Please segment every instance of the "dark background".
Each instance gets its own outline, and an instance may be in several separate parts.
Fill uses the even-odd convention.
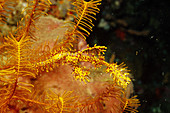
[[[95,21],[95,26],[91,35],[87,40],[92,47],[96,42],[98,46],[99,45],[106,46],[108,47],[106,54],[106,60],[112,62],[112,61],[120,63],[123,62],[126,64],[131,71],[131,73],[134,77],[134,90],[141,102],[141,106],[139,108],[139,113],[170,113],[170,80],[169,82],[170,74],[170,53],[169,55],[170,49],[170,1],[161,0],[163,1],[157,0],[103,0],[101,7],[101,12],[97,16],[97,21]]]

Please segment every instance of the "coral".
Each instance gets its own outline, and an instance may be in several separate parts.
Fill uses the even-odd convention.
[[[22,12],[23,16],[19,22],[18,22],[15,30],[9,31],[7,35],[2,34],[0,46],[0,55],[1,59],[0,64],[0,113],[6,113],[25,112],[32,113],[47,112],[63,113],[67,112],[94,113],[106,113],[111,112],[116,113],[132,111],[133,112],[137,112],[137,108],[140,104],[136,96],[130,98],[132,83],[129,72],[123,63],[121,64],[114,63],[110,64],[105,61],[104,54],[107,48],[103,46],[94,45],[94,47],[90,47],[87,45],[85,40],[90,34],[94,25],[92,21],[96,19],[95,16],[101,10],[97,7],[101,4],[101,0],[92,0],[88,2],[84,0],[78,0],[72,2],[73,8],[69,10],[69,15],[73,17],[73,21],[66,22],[55,19],[51,17],[44,17],[51,4],[50,0],[29,0],[25,3],[28,4]],[[0,3],[0,19],[4,26],[5,25],[7,16],[15,9],[13,4],[17,3],[19,1],[7,0],[2,0]]]

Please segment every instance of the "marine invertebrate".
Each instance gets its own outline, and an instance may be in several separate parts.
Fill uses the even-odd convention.
[[[115,112],[119,113],[128,110],[136,113],[135,107],[139,106],[137,98],[127,98],[126,90],[131,81],[129,74],[124,64],[117,65],[116,63],[108,64],[104,59],[104,53],[107,47],[94,45],[94,47],[87,46],[84,50],[78,51],[74,49],[74,45],[78,40],[76,39],[82,38],[85,40],[89,35],[93,25],[92,20],[95,20],[95,16],[99,11],[99,7],[101,0],[92,0],[88,2],[84,0],[77,0],[71,4],[73,4],[75,9],[71,10],[74,22],[69,22],[65,26],[67,29],[60,42],[57,39],[52,47],[47,43],[41,45],[37,44],[38,40],[35,34],[36,30],[38,30],[36,23],[50,6],[51,2],[48,0],[28,0],[27,6],[23,12],[26,12],[25,16],[18,22],[17,29],[6,36],[2,37],[4,41],[0,44],[1,52],[0,82],[0,110],[2,113],[7,112],[17,111],[25,109],[29,112],[54,112],[58,113],[67,112]],[[0,6],[1,10],[1,21],[8,8],[7,3],[15,3],[15,1],[8,0],[10,1],[2,1]],[[103,68],[102,72],[101,76],[94,76],[89,72]],[[81,62],[87,62],[91,64],[93,68],[89,68],[81,64]],[[54,79],[54,81],[50,80],[50,84],[48,84],[47,78]],[[101,81],[101,77],[108,80]],[[74,13],[78,16],[73,15]],[[72,84],[72,86],[68,85]]]

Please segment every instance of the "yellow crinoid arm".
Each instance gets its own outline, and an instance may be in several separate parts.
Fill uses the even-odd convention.
[[[24,19],[25,24],[18,24],[17,28],[15,32],[16,33],[9,33],[9,35],[5,36],[4,37],[4,41],[1,46],[1,47],[4,51],[0,53],[0,55],[6,58],[5,61],[6,62],[4,66],[0,69],[0,83],[1,87],[0,92],[0,111],[7,112],[9,105],[9,103],[12,103],[17,99],[13,97],[18,97],[17,100],[27,100],[26,94],[27,96],[31,93],[34,86],[33,84],[22,81],[22,78],[27,77],[31,78],[35,78],[36,74],[32,65],[33,59],[34,59],[34,55],[32,54],[34,50],[32,46],[34,42],[31,33],[30,26],[34,24],[33,22],[42,14],[44,14],[43,11],[49,5],[44,5],[50,1],[46,0],[28,0],[29,3],[26,9],[26,15],[23,20],[22,18],[21,21],[23,21]],[[4,5],[0,3],[0,10],[5,8],[6,1],[5,2],[3,1]],[[13,4],[13,0],[11,0],[11,1]],[[10,0],[6,0],[8,1],[10,1]]]
[[[84,0],[77,0],[71,4],[75,7],[73,8],[75,9],[68,11],[73,13],[70,15],[73,16],[74,20],[75,21],[70,23],[73,24],[74,27],[70,30],[67,32],[67,36],[71,36],[72,37],[76,36],[80,37],[80,36],[84,38],[85,40],[86,38],[86,37],[90,35],[90,31],[92,31],[92,27],[95,25],[92,23],[92,20],[96,20],[95,15],[96,17],[96,13],[99,13],[100,9],[97,7],[102,3],[99,3],[103,0],[91,0],[88,2],[87,2]]]
[[[17,0],[13,1],[15,0],[0,0],[0,22],[5,23],[6,23],[6,18],[10,18],[10,13],[14,10],[15,4],[15,3],[19,1]]]
[[[35,25],[35,21],[39,19],[41,16],[46,14],[46,12],[44,11],[48,10],[48,9],[50,6],[51,2],[48,0],[27,0],[27,6],[22,12],[22,13],[26,13],[26,15],[22,18],[21,19],[18,24],[17,29],[17,40],[20,40],[22,38],[23,34],[30,36],[30,39],[32,39],[36,40],[36,38],[33,34],[34,31],[38,29]]]

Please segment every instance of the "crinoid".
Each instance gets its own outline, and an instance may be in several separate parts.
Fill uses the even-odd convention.
[[[104,54],[107,48],[103,46],[94,45],[94,47],[89,47],[86,43],[85,39],[89,36],[92,29],[96,14],[100,11],[99,7],[101,3],[101,0],[92,0],[88,1],[82,0],[76,0],[72,2],[73,8],[69,10],[69,14],[73,19],[73,21],[66,22],[62,22],[49,29],[66,28],[64,32],[56,32],[55,38],[55,42],[48,42],[48,36],[46,42],[40,41],[42,37],[38,37],[37,31],[42,32],[39,23],[43,21],[47,24],[56,19],[52,19],[43,16],[47,11],[51,4],[50,0],[27,0],[25,8],[22,12],[23,17],[19,21],[15,30],[10,31],[6,34],[2,33],[0,47],[0,113],[11,113],[24,111],[30,113],[38,113],[42,112],[49,113],[64,113],[68,112],[77,113],[106,113],[110,112],[114,113],[129,112],[137,112],[137,108],[140,104],[136,96],[130,98],[128,95],[132,92],[129,89],[132,85],[131,79],[128,70],[123,63],[121,64],[114,63],[110,64],[105,61]],[[15,5],[21,0],[1,0],[0,5],[0,19],[3,26],[7,22],[6,18],[10,17],[11,12],[15,11]],[[75,48],[79,46],[79,50]],[[60,27],[61,24],[65,26]],[[60,38],[59,35],[63,33]],[[87,62],[89,65],[85,65]]]

